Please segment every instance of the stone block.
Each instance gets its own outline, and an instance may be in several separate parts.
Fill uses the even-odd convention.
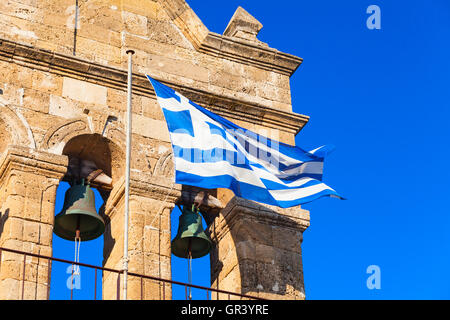
[[[63,81],[62,96],[81,102],[102,105],[107,106],[107,89],[106,87],[71,78],[64,77]]]
[[[0,5],[0,12],[12,16],[25,20],[33,21],[38,22],[42,22],[43,15],[42,11],[38,10],[36,3],[28,1],[13,1],[9,0],[7,1],[3,1]]]
[[[22,240],[5,238],[2,237],[2,242],[1,246],[5,248],[13,249],[14,250],[23,251],[23,242]],[[2,252],[2,259],[1,261],[9,260],[13,260],[17,259],[17,254],[14,253]]]
[[[24,221],[23,228],[23,240],[35,243],[39,243],[39,232],[40,226],[38,222],[32,221]]]
[[[237,267],[236,269],[228,274],[220,283],[219,287],[220,289],[238,293],[241,292],[241,276]],[[224,300],[224,299],[228,300],[228,294],[225,294],[219,293],[219,296],[220,300]],[[230,299],[237,298],[235,295],[234,297],[230,295]]]
[[[140,115],[133,115],[132,119],[133,127],[132,129],[133,133],[142,135],[142,136],[150,138],[167,142],[170,142],[170,138],[168,128],[167,130],[167,125],[165,121],[151,119]]]
[[[32,30],[34,30],[36,39],[36,44],[40,44],[47,43],[49,48],[55,47],[59,53],[68,54],[73,54],[73,46],[74,38],[73,28],[69,28],[65,25],[57,25],[57,26],[45,24],[34,25]]]
[[[129,250],[129,271],[133,273],[143,274],[144,270],[144,256],[142,252],[142,249],[138,248],[140,249],[134,249],[133,251]]]
[[[208,35],[209,31],[202,22],[193,11],[189,8],[180,14],[174,21],[174,22],[180,29],[183,32],[184,36],[191,40],[191,42],[195,43],[199,46],[203,41],[206,37]]]
[[[260,262],[256,262],[256,268],[255,270],[257,275],[257,281],[258,283],[256,288],[261,290],[265,292],[273,292],[278,293],[284,288],[280,287],[284,284],[283,280],[283,276],[280,269],[278,265],[271,263]],[[265,275],[270,275],[270,277],[264,276]]]
[[[38,264],[34,263],[31,263],[27,258],[27,262],[25,265],[25,271],[24,278],[26,282],[34,282],[34,283],[38,282]]]
[[[210,85],[218,86],[219,87],[223,87],[231,90],[236,89],[241,90],[244,86],[244,82],[245,80],[240,76],[223,71],[221,72],[211,72],[211,74],[209,78],[209,81]]]
[[[121,11],[116,9],[111,8],[111,1],[103,1],[103,3],[99,2],[92,6],[90,10],[86,10],[80,14],[80,20],[81,26],[92,23],[102,27],[108,30],[111,30],[117,32],[122,32],[123,26]]]
[[[24,198],[25,202],[24,211],[24,218],[31,221],[40,221],[40,218],[41,206],[40,202],[35,200],[36,199],[31,199],[27,197],[28,198]]]
[[[152,55],[151,59],[146,66],[150,70],[160,70],[166,73],[172,74],[184,77],[191,79],[195,81],[204,82],[209,83],[209,71],[206,67],[193,64],[191,60],[169,58],[164,56]]]
[[[270,246],[256,243],[255,246],[255,257],[257,261],[259,261],[267,263],[274,264],[276,259],[277,253],[277,248],[273,246]]]
[[[52,247],[50,246],[40,245],[39,252],[39,254],[44,256],[51,257],[52,255]],[[44,265],[47,265],[47,262],[43,260],[40,262]]]
[[[157,120],[165,120],[164,117],[163,113],[156,99],[154,99],[146,97],[141,97],[142,110],[142,114],[143,116]]]
[[[36,286],[36,300],[48,300],[49,296],[49,284],[44,284],[38,283]]]
[[[144,293],[142,289],[143,285],[140,278],[133,277],[129,277],[128,281],[127,282],[127,298],[130,300],[140,300],[144,299]]]
[[[80,117],[83,113],[81,106],[73,100],[58,96],[50,95],[49,114],[68,119]]]
[[[24,222],[23,220],[15,217],[8,217],[4,223],[3,228],[3,232],[8,239],[13,239],[22,240],[23,238],[23,233],[24,227],[23,229]]]
[[[32,73],[32,88],[39,91],[51,94],[60,95],[62,94],[62,88],[63,78],[59,76],[53,74],[40,71],[36,71]]]
[[[100,25],[95,24],[95,20],[93,23],[86,23],[81,26],[81,24],[77,34],[81,38],[93,40],[97,42],[115,47],[120,47],[122,43],[121,42],[121,33],[111,30],[107,29]]]
[[[97,63],[114,67],[122,67],[122,62],[126,61],[125,51],[122,51],[120,47],[116,47],[112,45],[83,37],[79,37],[77,41],[77,55],[87,60],[92,61]]]
[[[133,210],[136,208],[131,204],[135,201],[133,200],[131,201],[130,202],[130,209],[129,220],[129,224],[135,227],[144,228],[145,218],[145,213],[141,212],[137,210]]]
[[[39,254],[41,250],[40,245],[30,241],[24,241],[23,243],[23,247],[22,251],[29,253],[38,254]],[[30,256],[27,255],[26,258],[26,263],[31,263],[35,264],[39,263],[39,259],[38,257]],[[22,260],[23,262],[23,257]]]
[[[121,91],[109,88],[107,90],[107,104],[109,108],[112,108],[119,111],[125,112],[127,107],[127,94],[125,91]],[[133,105],[133,110],[134,108],[134,103]]]
[[[257,288],[258,286],[258,279],[260,276],[264,277],[268,277],[269,275],[268,274],[264,274],[262,275],[258,273],[256,262],[252,260],[243,259],[239,261],[240,283],[242,288],[243,287],[250,287]]]
[[[23,217],[24,215],[24,200],[25,200],[23,196],[15,195],[11,195],[6,198],[5,205],[5,207],[9,209],[8,212],[8,216],[11,217]]]
[[[169,257],[170,259],[171,255],[171,233],[166,231],[161,231],[160,234],[160,251],[159,251],[162,256]]]
[[[143,229],[142,227],[131,224],[130,226],[129,224],[129,233],[128,238],[129,250],[138,250],[142,251],[143,245],[143,240],[144,234]]]
[[[280,131],[279,134],[279,139],[278,141],[294,146],[295,144],[295,136],[293,133],[285,132]]]
[[[36,24],[18,17],[12,16],[7,15],[2,12],[0,15],[0,34],[2,38],[23,43],[30,45],[34,45],[38,37],[35,28]]]
[[[122,4],[124,12],[132,13],[143,16],[147,17],[149,19],[158,19],[162,14],[163,10],[157,1],[147,1],[143,2],[139,0],[129,0],[125,1],[121,1],[120,6],[118,3],[119,8]]]
[[[144,233],[144,250],[145,252],[149,252],[158,253],[160,250],[160,232],[158,229],[154,228],[145,228]]]
[[[143,282],[144,295],[143,299],[146,300],[160,300],[162,297],[162,287],[159,281],[147,279],[144,279]],[[140,288],[136,291],[140,291]],[[140,283],[139,281],[139,285],[140,287]],[[166,293],[167,295],[167,290]]]
[[[250,240],[254,241],[255,243],[264,244],[270,246],[272,245],[272,227],[265,223],[261,223],[256,221],[252,219],[248,219],[244,218],[242,222],[239,225],[239,227],[235,228],[230,232],[232,232],[233,240],[237,243],[241,241],[245,241]]]
[[[122,11],[122,18],[125,30],[130,33],[136,35],[143,36],[147,36],[148,33],[147,18],[146,16],[140,15],[133,13],[125,11]]]
[[[11,279],[21,280],[22,278],[23,262],[17,259],[19,257],[16,255],[12,258],[15,260],[9,260],[8,258],[2,259],[0,276],[0,280]]]
[[[26,89],[24,93],[23,100],[23,107],[31,109],[40,112],[44,113],[48,113],[49,107],[49,95],[47,94],[42,93],[38,91],[30,89]]]
[[[292,251],[300,253],[301,251],[301,244],[303,239],[303,235],[302,231],[298,230],[290,229],[284,227],[272,226],[273,234],[273,243],[274,247]]]
[[[42,223],[40,223],[39,226],[40,230],[39,237],[39,243],[40,245],[51,246],[52,242],[53,232],[53,225]]]
[[[54,221],[55,211],[55,203],[53,202],[43,201],[42,204],[42,209],[40,219],[41,222],[45,224],[53,225]]]
[[[220,280],[224,278],[227,277],[230,272],[233,272],[234,269],[239,269],[239,260],[234,249],[229,251],[221,255],[220,259],[222,267],[220,271],[219,277],[219,281]]]
[[[0,299],[3,300],[19,300],[21,297],[20,292],[21,294],[21,281],[11,278],[6,279],[0,280]]]

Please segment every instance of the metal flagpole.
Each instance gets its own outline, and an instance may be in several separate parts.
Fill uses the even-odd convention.
[[[73,54],[75,57],[76,53],[76,42],[77,36],[79,13],[79,9],[78,0],[76,0],[75,3],[75,9],[74,26],[74,35],[73,50]]]
[[[127,95],[127,121],[126,144],[126,160],[125,183],[125,201],[124,224],[124,241],[123,264],[123,299],[127,301],[127,285],[128,263],[128,232],[129,210],[129,195],[130,173],[131,144],[132,122],[132,57],[135,51],[131,50],[127,50],[126,52],[128,56],[128,72]]]

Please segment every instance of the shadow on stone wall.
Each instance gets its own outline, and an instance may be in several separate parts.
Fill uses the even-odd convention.
[[[111,221],[110,217],[105,214],[105,204],[104,204],[100,207],[99,211],[99,215],[104,219],[105,225],[105,231],[103,235],[104,237],[103,258],[103,263],[105,263],[108,259],[111,253],[116,241],[112,236],[111,229]]]
[[[3,212],[0,212],[0,238],[3,232],[5,223],[9,216],[9,208],[6,208],[3,214]]]

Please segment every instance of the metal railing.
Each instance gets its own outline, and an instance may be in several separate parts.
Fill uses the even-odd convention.
[[[25,284],[26,262],[26,257],[34,257],[40,259],[47,260],[48,266],[48,281],[50,281],[51,273],[51,262],[59,262],[75,266],[86,267],[94,270],[95,274],[94,287],[94,300],[97,300],[97,276],[98,270],[105,272],[109,272],[117,274],[117,288],[116,299],[120,301],[120,280],[124,270],[118,270],[110,268],[97,266],[84,263],[78,262],[26,252],[23,251],[0,247],[0,269],[1,271],[2,257],[2,252],[7,252],[17,254],[23,256],[21,299],[24,300]],[[127,272],[129,277],[136,277],[140,278],[141,290],[141,300],[144,300],[144,279],[156,281],[162,284],[162,300],[166,300],[166,286],[175,285],[184,286],[185,290],[185,300],[191,300],[187,290],[192,288],[204,290],[206,294],[206,300],[213,300],[212,293],[216,293],[216,300],[220,300],[219,297],[225,295],[230,301],[232,297],[238,297],[239,299],[266,300],[259,297],[218,289],[197,285],[146,275],[131,272]],[[48,283],[47,290],[47,300],[50,300],[50,283]],[[73,298],[73,285],[71,288],[71,301]]]

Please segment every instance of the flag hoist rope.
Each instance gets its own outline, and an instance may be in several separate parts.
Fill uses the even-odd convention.
[[[130,173],[131,142],[132,114],[132,57],[135,51],[131,50],[127,50],[126,52],[128,56],[128,68],[127,91],[127,120],[126,143],[126,159],[125,182],[125,195],[124,230],[124,241],[123,264],[123,300],[127,300],[127,285],[128,263],[128,232],[129,210],[129,195]]]

